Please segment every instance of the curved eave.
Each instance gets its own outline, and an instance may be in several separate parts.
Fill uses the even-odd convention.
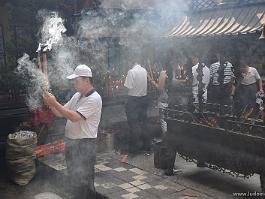
[[[170,32],[164,36],[169,37],[188,37],[207,36],[211,36],[234,35],[243,34],[254,33],[261,30],[265,23],[265,5],[261,5],[257,6],[253,6],[236,8],[232,8],[223,10],[219,10],[204,12],[199,13],[184,17],[182,21],[177,26],[173,27]]]

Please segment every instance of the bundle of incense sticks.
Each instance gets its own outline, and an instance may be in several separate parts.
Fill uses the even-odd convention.
[[[44,90],[48,92],[50,89],[48,77],[48,71],[47,54],[47,45],[44,45],[40,43],[38,48],[37,51],[38,55],[37,57],[38,69],[41,70],[45,77]]]
[[[65,142],[62,140],[59,140],[55,141],[55,142],[42,145],[37,146],[35,149],[35,153],[37,158],[41,157],[42,156],[47,155],[51,153],[61,153],[65,151]]]
[[[147,73],[148,80],[152,82],[158,83],[158,78],[157,80],[155,76],[154,78],[154,71],[151,65],[149,63],[148,69],[149,71]]]
[[[152,65],[149,65],[149,69],[150,77],[151,80],[155,81],[153,75],[153,70],[151,66]]]

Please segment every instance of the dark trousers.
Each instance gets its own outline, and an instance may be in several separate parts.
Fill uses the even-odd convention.
[[[244,107],[248,105],[254,108],[256,105],[256,94],[258,90],[257,85],[255,82],[254,84],[248,85],[243,85],[241,84],[239,88],[239,93],[241,105]]]
[[[96,198],[96,194],[94,184],[94,166],[96,162],[96,139],[70,139],[66,138],[66,149],[65,153],[68,173],[70,189],[74,199],[92,199]]]
[[[229,113],[230,109],[228,106],[232,106],[231,94],[232,90],[232,84],[228,83],[229,84],[217,85],[211,85],[209,88],[208,101],[209,103],[220,104],[220,112],[221,114],[225,114]]]
[[[127,103],[125,108],[126,110],[127,121],[130,129],[129,130],[129,149],[131,152],[135,152],[140,149],[140,147],[146,148],[150,148],[150,140],[146,126],[147,122],[147,104],[148,104],[146,96],[142,97],[139,97],[129,96]],[[140,141],[142,141],[142,145],[141,147]]]

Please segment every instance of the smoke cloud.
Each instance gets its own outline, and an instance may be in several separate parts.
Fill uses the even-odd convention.
[[[49,89],[49,85],[45,76],[37,67],[35,63],[31,61],[29,55],[25,53],[19,60],[18,58],[18,65],[15,72],[23,79],[23,83],[27,89],[26,90],[27,92],[26,103],[31,110],[34,110],[38,108],[42,103],[42,97],[43,93]]]
[[[155,46],[162,35],[172,27],[183,14],[183,10],[187,10],[186,5],[182,0],[177,1],[169,0],[163,3],[158,0],[154,1],[151,5],[142,1],[120,1],[118,4],[111,0],[105,1],[103,0],[99,8],[83,11],[78,24],[77,34],[71,37],[64,35],[66,29],[64,26],[64,19],[61,18],[58,13],[45,10],[39,10],[37,18],[42,24],[38,34],[39,42],[48,46],[48,71],[49,81],[52,89],[55,93],[68,89],[69,83],[66,78],[78,64],[86,64],[92,67],[94,75],[102,79],[104,74],[108,72],[108,58],[110,51],[108,49],[119,45],[120,60],[118,69],[125,75],[128,67],[132,64],[130,56],[139,55],[146,49],[146,46]],[[37,69],[36,64],[31,61],[28,55],[24,55],[21,59],[18,60],[19,64],[16,72],[24,78],[26,74],[30,74],[29,81],[27,104],[32,110],[41,105],[43,89],[46,87],[43,74]],[[156,45],[156,51],[166,53],[171,47],[171,45]],[[148,56],[149,51],[146,51],[146,59],[154,59]]]
[[[64,20],[60,18],[57,12],[52,12],[43,10],[40,10],[37,16],[38,20],[43,24],[38,32],[39,42],[47,48],[43,50],[47,52],[48,60],[48,74],[50,85],[49,84],[46,77],[37,66],[37,63],[30,60],[30,56],[25,53],[18,61],[18,65],[16,71],[15,71],[20,77],[22,79],[27,92],[26,103],[30,109],[30,110],[34,110],[42,106],[43,102],[42,99],[43,93],[49,90],[50,86],[64,90],[63,88],[66,86],[66,81],[61,81],[66,79],[66,76],[70,74],[73,70],[72,67],[75,62],[74,58],[76,54],[76,49],[74,49],[76,45],[73,45],[75,39],[66,37],[62,34],[66,31],[66,29],[63,24]]]
[[[51,12],[44,10],[40,10],[39,12],[38,10],[37,19],[43,24],[38,34],[40,38],[40,43],[43,43],[48,45],[49,50],[51,50],[52,46],[52,45],[57,44],[63,40],[62,37],[62,33],[66,32],[66,29],[64,25],[64,20],[60,17],[59,17],[57,12]]]

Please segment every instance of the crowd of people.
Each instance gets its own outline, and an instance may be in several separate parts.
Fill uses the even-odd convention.
[[[173,95],[183,95],[183,93],[178,93],[178,90],[170,89],[173,86],[180,88],[189,86],[191,95],[189,102],[193,104],[194,111],[203,111],[201,110],[207,104],[219,105],[219,114],[222,115],[231,114],[229,115],[243,116],[243,113],[247,111],[251,111],[251,117],[258,117],[257,103],[257,98],[264,95],[262,80],[256,68],[252,67],[250,63],[245,59],[242,59],[239,66],[234,67],[224,54],[219,52],[215,52],[211,64],[207,65],[203,62],[203,60],[198,54],[194,54],[186,58],[186,63],[182,64],[172,64],[174,69],[168,69],[171,67],[163,67],[157,80],[152,79],[149,74],[147,79],[158,91],[158,107],[162,108],[168,105],[169,101],[168,96],[175,92]],[[173,100],[173,104],[179,104],[184,102],[179,102]]]
[[[256,97],[264,94],[261,77],[255,68],[245,61],[241,62],[239,76],[235,75],[235,68],[226,58],[222,53],[215,53],[215,60],[211,65],[206,66],[200,56],[195,54],[191,56],[186,56],[186,63],[182,64],[173,64],[172,67],[163,67],[157,76],[154,75],[152,70],[148,70],[141,65],[140,61],[136,61],[128,72],[125,81],[124,85],[128,90],[128,99],[125,108],[129,129],[129,152],[136,153],[143,150],[150,151],[151,147],[151,141],[148,135],[147,124],[148,88],[151,84],[157,92],[157,106],[160,110],[159,117],[163,134],[167,134],[167,124],[161,110],[173,104],[170,99],[172,94],[182,96],[182,92],[174,92],[174,89],[169,90],[175,85],[179,88],[185,87],[186,90],[190,91],[190,98],[186,103],[194,105],[193,111],[203,111],[204,105],[208,103],[220,104],[220,115],[230,113],[226,108],[236,104],[236,100],[240,111],[249,107],[254,110],[256,106]],[[94,167],[96,160],[96,140],[101,116],[102,104],[101,97],[93,87],[92,71],[87,65],[78,65],[73,74],[67,77],[69,79],[74,79],[76,92],[70,100],[64,105],[60,104],[52,94],[47,92],[44,96],[44,102],[49,106],[56,116],[63,117],[67,119],[65,130],[66,152],[66,161],[70,179],[71,191],[74,198],[96,198],[96,194],[94,184]],[[176,155],[174,150],[169,150],[167,155],[170,160],[169,167],[165,173],[172,176],[175,157]]]
[[[257,117],[259,112],[257,104],[257,96],[264,96],[261,77],[256,69],[249,64],[246,60],[242,60],[239,67],[238,65],[236,69],[223,53],[216,52],[211,64],[208,67],[197,53],[186,57],[186,63],[182,64],[172,64],[172,66],[162,66],[160,71],[157,76],[151,73],[155,70],[146,69],[138,63],[135,63],[132,68],[128,71],[124,86],[128,88],[128,101],[126,105],[126,112],[128,123],[130,128],[129,137],[129,152],[135,153],[140,150],[150,150],[150,138],[148,138],[148,132],[146,128],[147,114],[148,88],[148,84],[155,88],[157,95],[157,106],[159,109],[159,117],[161,128],[163,134],[167,134],[167,124],[164,117],[163,110],[169,106],[183,103],[187,105],[192,105],[191,111],[198,112],[204,111],[206,104],[213,104],[220,108],[217,113],[220,115],[235,115],[239,117],[243,117],[245,113],[249,113],[248,116]],[[171,159],[169,168],[165,173],[172,176],[175,157],[176,153],[169,150],[167,156]],[[170,96],[177,96],[179,98],[187,93],[188,89],[188,100],[175,100]],[[177,89],[172,89],[172,87],[177,87]]]

